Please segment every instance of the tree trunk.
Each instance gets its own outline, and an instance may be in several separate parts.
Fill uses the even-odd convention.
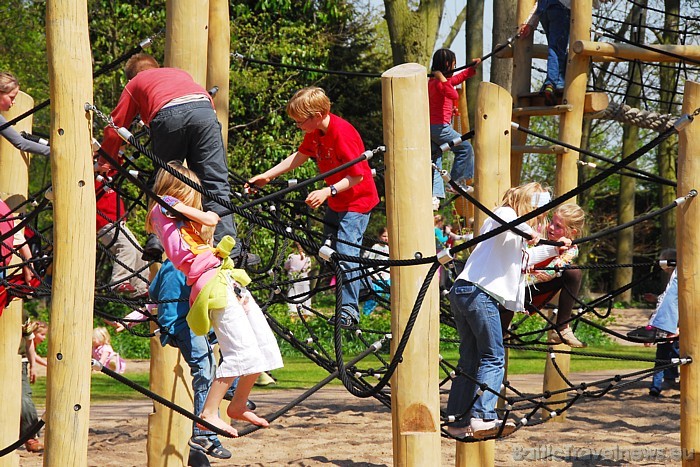
[[[483,32],[484,0],[468,0],[467,5],[467,13],[465,29],[467,31],[466,38],[466,53],[467,61],[479,57],[483,56]],[[483,79],[483,67],[480,66],[476,68],[476,75],[465,82],[467,89],[467,102],[476,102],[478,86]],[[474,119],[475,106],[470,106],[469,113],[470,127],[474,128],[475,124]]]
[[[636,178],[620,176],[620,190],[618,200],[618,224],[622,224],[633,220],[635,215],[635,200]],[[630,227],[619,232],[617,236],[617,248],[616,257],[617,263],[634,263],[634,228]],[[633,107],[638,107],[640,103],[641,87],[637,84],[642,82],[642,62],[630,63],[628,75],[630,82],[627,94],[626,103]],[[636,150],[639,144],[639,127],[631,125],[625,125],[623,129],[623,140],[622,145],[623,155],[627,156]],[[634,269],[628,267],[614,269],[613,290],[632,282]],[[633,15],[633,23],[640,24],[640,29],[645,23],[645,12],[640,5],[636,5],[632,8],[637,11]],[[619,295],[619,301],[629,303],[632,297],[631,289]],[[632,40],[640,40],[638,31],[631,32]]]
[[[673,135],[660,144],[657,151],[657,159],[659,176],[672,180],[676,180],[676,165],[677,135]],[[665,18],[661,41],[662,44],[677,44],[679,38],[676,32],[679,28],[678,15],[680,11],[680,0],[665,0]],[[662,67],[660,71],[660,99],[662,103],[672,101],[677,87],[678,69]],[[676,233],[676,212],[672,210],[661,215],[661,249],[675,247]],[[659,202],[662,207],[671,203],[676,197],[676,191],[674,187],[663,185],[659,186]],[[675,114],[678,106],[670,103],[667,108],[659,108],[660,112]]]
[[[493,0],[492,50],[498,45],[504,43],[516,30],[515,18],[517,7],[517,0]],[[505,59],[501,59],[494,57],[491,62],[490,77],[490,81],[510,91],[511,90],[513,66],[512,58]]]
[[[406,0],[384,0],[385,10],[385,16],[388,27],[394,65],[410,62],[418,63],[429,67],[431,57],[437,38],[444,8],[444,0],[422,0],[416,10],[412,9]]]

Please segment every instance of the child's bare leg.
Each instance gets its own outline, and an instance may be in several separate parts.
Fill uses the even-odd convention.
[[[231,434],[232,436],[237,437],[238,435],[237,431],[219,417],[218,412],[219,405],[223,399],[224,396],[234,379],[232,376],[227,378],[217,378],[212,382],[210,390],[201,413],[199,416],[209,423]]]
[[[227,410],[227,415],[233,419],[242,420],[261,427],[268,427],[269,423],[264,419],[258,416],[252,411],[247,408],[247,401],[251,390],[256,380],[260,373],[259,373],[239,377],[237,387],[235,391],[234,396]]]

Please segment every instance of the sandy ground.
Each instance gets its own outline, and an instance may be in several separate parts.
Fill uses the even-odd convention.
[[[680,465],[680,449],[679,390],[670,389],[664,392],[664,397],[653,399],[647,395],[647,381],[643,381],[600,399],[579,403],[567,412],[567,420],[562,423],[549,423],[523,428],[508,438],[495,442],[496,465],[551,466]],[[226,461],[211,459],[214,466],[377,466],[392,465],[392,435],[390,411],[373,399],[356,399],[340,387],[323,389],[274,423],[270,428],[239,439],[224,439],[222,443],[234,453],[234,457]],[[88,457],[90,466],[147,466],[146,448],[147,416],[152,410],[152,404],[146,399],[128,403],[92,406]],[[259,405],[258,412],[263,414],[272,412],[298,395],[300,391],[254,391],[251,397]],[[532,393],[541,392],[542,375],[525,375],[510,377],[512,384],[522,391]],[[633,313],[626,313],[618,319],[616,327],[631,329],[644,323],[648,309]],[[442,439],[442,465],[454,465],[455,441]],[[22,447],[19,451],[21,466],[42,466],[42,455],[27,453]],[[573,382],[598,380],[616,373],[607,373],[570,375]],[[130,362],[131,366],[147,363]]]

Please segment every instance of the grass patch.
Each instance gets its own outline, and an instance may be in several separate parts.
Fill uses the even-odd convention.
[[[273,376],[278,380],[277,384],[263,387],[255,387],[252,392],[293,389],[308,389],[328,375],[326,371],[301,356],[286,356],[284,360],[285,367],[273,371]],[[571,373],[611,370],[632,371],[651,367],[654,363],[641,361],[603,358],[580,355],[571,355]],[[121,401],[146,398],[143,395],[103,374],[92,374],[91,399],[93,403]],[[509,352],[509,366],[508,371],[509,375],[530,374],[543,374],[547,352],[514,350]],[[582,349],[587,353],[610,355],[628,358],[653,359],[655,355],[655,347],[608,345]],[[46,378],[41,376],[33,387],[34,399],[36,403],[43,406],[46,394]],[[149,377],[148,373],[127,372],[124,376],[143,386],[148,387]],[[453,349],[442,352],[443,358],[455,364],[458,359],[458,352]],[[377,360],[371,356],[360,366],[365,369],[379,366]],[[338,387],[342,383],[336,378],[329,385]],[[346,356],[346,361],[350,360],[351,356]]]

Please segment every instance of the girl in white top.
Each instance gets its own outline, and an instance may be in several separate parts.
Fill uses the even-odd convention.
[[[480,439],[500,434],[507,435],[513,432],[516,426],[511,422],[502,423],[497,416],[495,408],[504,374],[505,358],[499,311],[499,304],[507,309],[522,310],[524,305],[524,273],[528,265],[541,261],[540,256],[555,256],[558,252],[558,247],[544,246],[525,250],[526,243],[533,245],[539,242],[539,235],[532,227],[538,223],[539,218],[517,225],[517,229],[531,236],[530,241],[509,229],[478,244],[468,259],[463,271],[458,277],[449,295],[451,308],[460,338],[460,354],[459,367],[462,373],[453,379],[446,412],[458,419],[446,429],[454,436],[463,437],[468,435]],[[503,204],[493,212],[504,222],[509,223],[551,201],[550,193],[538,183],[529,183],[508,190],[503,198]],[[488,219],[480,230],[482,235],[501,226],[499,221]],[[470,406],[476,397],[479,384],[486,384],[489,388]]]
[[[311,307],[310,286],[310,281],[306,280],[300,280],[308,277],[308,273],[311,267],[311,259],[304,251],[301,245],[297,242],[294,243],[298,253],[290,254],[284,264],[284,268],[288,271],[290,278],[297,281],[292,283],[288,293],[288,298],[293,301],[288,302],[289,315],[293,316],[297,316],[297,306],[302,305],[301,314],[307,316],[313,316],[313,313],[308,309]],[[302,297],[306,297],[300,304],[299,301]]]

